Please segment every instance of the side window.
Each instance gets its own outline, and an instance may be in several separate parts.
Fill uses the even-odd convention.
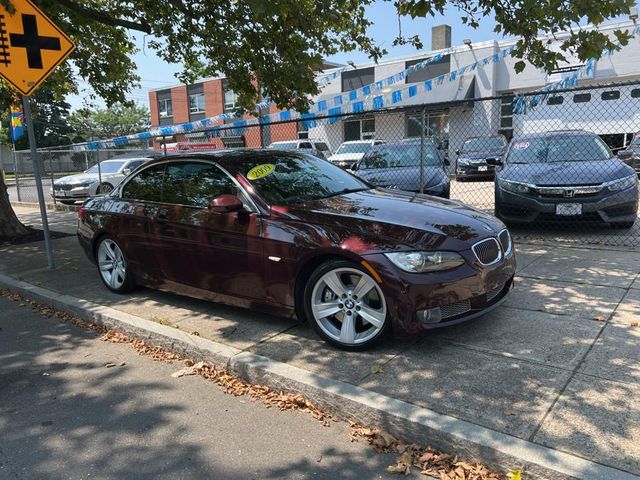
[[[239,195],[238,188],[228,175],[216,166],[206,163],[184,162],[167,165],[165,177],[162,202],[168,203],[193,206],[206,208],[212,199],[223,194]]]
[[[161,202],[162,185],[164,172],[164,165],[158,165],[144,170],[135,175],[131,180],[127,182],[122,191],[122,197],[128,199],[142,200],[146,201]]]
[[[309,142],[300,142],[300,143],[298,147],[300,149],[312,149],[313,147],[311,143]]]
[[[137,160],[129,162],[126,168],[130,169],[132,171],[134,170],[144,163],[144,160]]]
[[[316,148],[320,151],[328,151],[329,149],[326,143],[321,142],[317,142],[319,143],[316,143]]]

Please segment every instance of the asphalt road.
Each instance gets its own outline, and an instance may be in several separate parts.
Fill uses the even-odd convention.
[[[245,398],[226,395],[216,384],[194,376],[172,378],[171,374],[181,368],[182,364],[157,362],[140,355],[129,345],[108,343],[98,339],[94,333],[80,329],[57,319],[47,319],[14,301],[0,296],[0,479],[7,479],[191,479],[356,479],[387,478],[386,466],[394,462],[394,456],[378,454],[362,441],[352,444],[348,438],[348,427],[340,421],[326,428],[310,415],[294,411],[282,412]]]

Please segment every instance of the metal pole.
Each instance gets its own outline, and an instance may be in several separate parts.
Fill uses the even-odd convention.
[[[166,158],[167,154],[166,139],[166,138],[164,135],[162,138],[163,149],[164,151],[164,155]]]
[[[21,198],[19,180],[19,176],[17,158],[16,156],[15,145],[13,149],[14,172],[18,202],[21,202]]]
[[[50,175],[51,183],[51,187],[53,190],[54,182],[54,175],[52,159],[52,153],[49,149],[48,155],[49,154]],[[57,205],[57,201],[54,194],[53,197],[54,205]]]
[[[45,245],[49,268],[54,269],[55,265],[49,229],[41,176],[41,167],[39,161],[34,129],[32,118],[31,105],[28,97],[22,96],[22,101],[30,147],[31,154],[38,197],[38,201],[42,220]]]
[[[425,119],[425,109],[423,106],[421,114],[421,131],[420,154],[420,193],[423,194],[424,192],[424,141]]]
[[[87,170],[89,169],[89,165],[88,154],[86,150],[84,151],[85,163],[85,170]]]

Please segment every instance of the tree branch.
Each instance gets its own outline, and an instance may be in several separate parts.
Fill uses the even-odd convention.
[[[79,15],[89,18],[106,25],[123,27],[129,29],[143,32],[149,34],[151,33],[151,27],[145,22],[136,22],[120,18],[113,17],[109,14],[80,5],[77,4],[71,0],[58,0],[58,3],[65,7],[67,9]]]

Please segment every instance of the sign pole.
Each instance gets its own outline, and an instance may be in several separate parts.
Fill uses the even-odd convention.
[[[31,155],[33,166],[39,205],[42,222],[45,245],[49,268],[54,270],[55,266],[53,252],[50,235],[41,176],[41,170],[37,148],[32,118],[31,105],[28,97],[23,95],[21,98],[25,117],[25,121],[27,125],[27,131],[30,147]]]

